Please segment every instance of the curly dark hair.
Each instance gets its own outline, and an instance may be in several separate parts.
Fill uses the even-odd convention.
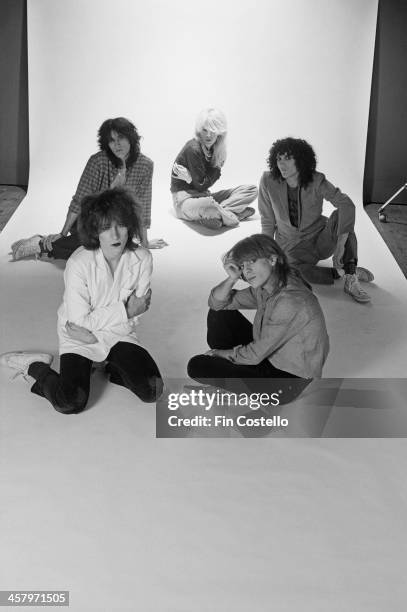
[[[267,161],[273,179],[278,180],[283,180],[279,169],[277,165],[277,157],[286,154],[288,156],[293,157],[298,171],[300,186],[305,187],[312,181],[316,166],[317,161],[315,153],[311,145],[304,140],[290,137],[274,141],[269,153]]]
[[[274,239],[264,234],[254,234],[237,242],[222,258],[223,262],[232,261],[239,266],[245,261],[256,260],[260,258],[269,258],[273,255],[277,255],[276,270],[276,274],[278,278],[278,284],[279,288],[284,288],[287,284],[288,275],[293,272],[289,264],[286,256],[284,252]]]
[[[99,234],[114,221],[126,227],[128,231],[128,240],[126,244],[126,249],[133,250],[139,246],[132,241],[134,237],[141,240],[141,223],[138,209],[140,205],[126,189],[120,188],[113,188],[102,192],[84,197],[81,203],[81,211],[78,218],[78,230],[82,245],[89,250],[95,250],[100,247]]]
[[[105,151],[109,158],[116,167],[121,166],[121,160],[114,155],[109,146],[112,131],[116,131],[120,135],[126,137],[130,144],[130,149],[129,154],[126,160],[126,166],[129,167],[136,161],[140,152],[140,136],[135,125],[125,118],[123,117],[117,117],[119,118],[108,119],[104,121],[98,131],[98,143],[101,150]]]

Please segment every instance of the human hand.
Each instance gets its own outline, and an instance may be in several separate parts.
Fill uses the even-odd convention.
[[[346,242],[348,238],[348,233],[343,233],[338,236],[337,244],[333,256],[333,264],[334,268],[339,269],[343,268],[343,258],[345,247]]]
[[[68,334],[72,339],[76,340],[85,344],[91,344],[99,342],[96,337],[92,332],[85,328],[68,321],[65,326],[65,327]]]
[[[123,162],[123,166],[119,169],[117,174],[110,186],[110,188],[112,188],[121,187],[125,185],[126,179],[126,169],[125,158],[120,158]]]
[[[230,279],[234,281],[235,282],[241,278],[241,270],[239,266],[231,259],[227,259],[223,260],[223,266]]]
[[[204,354],[208,356],[215,356],[230,360],[232,360],[233,355],[234,351],[233,349],[211,349],[205,353]]]
[[[192,182],[192,178],[190,173],[189,170],[180,164],[176,163],[173,164],[172,173],[173,177],[180,179],[189,184]]]
[[[42,238],[42,242],[44,247],[47,251],[52,251],[53,246],[52,245],[53,242],[62,237],[62,233],[59,233],[55,234],[50,234]]]
[[[152,292],[150,288],[143,296],[139,297],[136,296],[136,290],[133,291],[129,297],[126,304],[126,309],[128,317],[129,318],[139,315],[147,311],[150,305]]]
[[[163,248],[169,244],[162,239],[152,239],[148,241],[148,247],[146,248],[153,249],[159,249]]]

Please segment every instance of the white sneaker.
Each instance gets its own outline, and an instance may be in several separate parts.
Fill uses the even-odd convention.
[[[361,282],[371,282],[374,280],[374,276],[372,272],[365,268],[361,267],[356,267],[356,273],[357,279]],[[341,279],[345,274],[344,269],[340,267],[341,268],[335,268],[338,274]]]
[[[53,355],[43,353],[35,353],[20,351],[15,352],[7,352],[0,355],[0,365],[6,366],[16,371],[16,376],[21,374],[25,379],[28,374],[28,369],[31,364],[35,362],[42,362],[50,366],[53,360]]]
[[[357,267],[356,270],[356,275],[359,281],[364,282],[371,282],[374,280],[374,276],[372,272],[365,268],[361,267]]]
[[[356,274],[345,274],[344,292],[348,294],[356,301],[360,303],[366,303],[371,301],[371,297],[369,295],[365,290],[360,287],[359,281]]]
[[[238,213],[235,213],[240,222],[246,220],[250,217],[255,214],[255,209],[251,207],[248,206],[242,211]]]
[[[27,239],[24,239],[17,241],[11,245],[12,252],[12,256],[15,261],[35,255],[40,255],[41,251],[40,246],[41,235],[35,235]]]
[[[217,230],[221,228],[222,228],[223,224],[221,219],[217,218],[202,218],[197,221],[201,224],[201,225],[209,229],[213,230]]]

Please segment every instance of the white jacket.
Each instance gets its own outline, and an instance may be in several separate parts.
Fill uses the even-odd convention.
[[[140,246],[133,251],[126,249],[123,253],[113,277],[101,250],[87,250],[82,247],[78,248],[67,261],[64,277],[65,287],[63,302],[58,311],[59,354],[75,353],[94,361],[104,361],[110,350],[117,342],[122,341],[139,344],[136,333],[139,316],[128,319],[125,304],[130,294],[136,289],[136,296],[141,297],[149,289],[152,270],[152,256],[148,250]],[[67,320],[91,331],[99,341],[93,344],[85,344],[71,338],[67,333],[65,326]]]

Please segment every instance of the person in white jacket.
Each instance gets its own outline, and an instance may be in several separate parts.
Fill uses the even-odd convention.
[[[111,382],[127,387],[145,402],[154,402],[162,392],[163,384],[157,365],[147,350],[140,345],[136,332],[139,316],[149,308],[151,296],[150,281],[152,270],[152,257],[149,251],[132,240],[141,239],[141,226],[133,197],[125,189],[117,188],[86,197],[82,204],[79,223],[82,244],[68,260],[64,275],[65,287],[63,302],[58,311],[58,328],[60,363],[60,374],[51,369],[52,355],[39,353],[18,352],[6,353],[0,359],[2,363],[35,380],[31,391],[48,399],[56,410],[65,414],[82,412],[88,401],[92,363],[106,360]]]

